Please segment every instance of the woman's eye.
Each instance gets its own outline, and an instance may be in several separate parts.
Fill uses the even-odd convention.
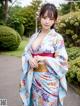
[[[50,20],[54,20],[54,18],[49,18]],[[45,19],[48,17],[43,17]]]
[[[43,17],[45,19],[48,17]]]
[[[54,18],[50,18],[50,20],[54,20]]]

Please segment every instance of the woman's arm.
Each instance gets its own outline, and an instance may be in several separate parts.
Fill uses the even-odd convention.
[[[46,64],[50,66],[52,69],[58,76],[60,78],[65,75],[68,70],[68,56],[65,48],[64,41],[63,37],[61,36],[60,35],[57,39],[55,47],[55,57],[53,58],[50,57],[46,58]]]
[[[26,70],[26,66],[29,65],[32,67],[30,68],[37,67],[37,63],[35,59],[33,58],[30,50],[32,43],[36,36],[36,34],[33,34],[30,39],[26,47],[25,48],[24,52],[22,56],[22,66],[23,70]]]

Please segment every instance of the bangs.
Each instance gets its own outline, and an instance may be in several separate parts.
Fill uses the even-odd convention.
[[[52,9],[46,9],[42,12],[41,17],[45,17],[45,13],[46,15],[46,17],[53,18],[54,18],[54,14]]]

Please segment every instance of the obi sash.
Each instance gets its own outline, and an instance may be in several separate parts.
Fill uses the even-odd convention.
[[[46,64],[44,62],[40,62],[39,60],[38,65],[38,67],[37,68],[33,68],[33,71],[36,72],[47,72]],[[37,54],[32,54],[33,58],[35,56],[39,56],[37,55],[42,56],[54,57],[56,55],[53,53],[39,53]]]
[[[40,56],[44,56],[55,57],[55,53],[41,53],[33,54],[32,52],[32,55],[33,57],[39,55]]]

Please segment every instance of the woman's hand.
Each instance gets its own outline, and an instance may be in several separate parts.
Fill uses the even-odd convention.
[[[37,68],[38,67],[38,63],[36,59],[32,57],[30,57],[29,62],[29,63],[32,69],[33,68]]]
[[[39,62],[42,61],[40,62],[45,62],[45,57],[43,56],[36,56],[34,57],[38,63]]]

